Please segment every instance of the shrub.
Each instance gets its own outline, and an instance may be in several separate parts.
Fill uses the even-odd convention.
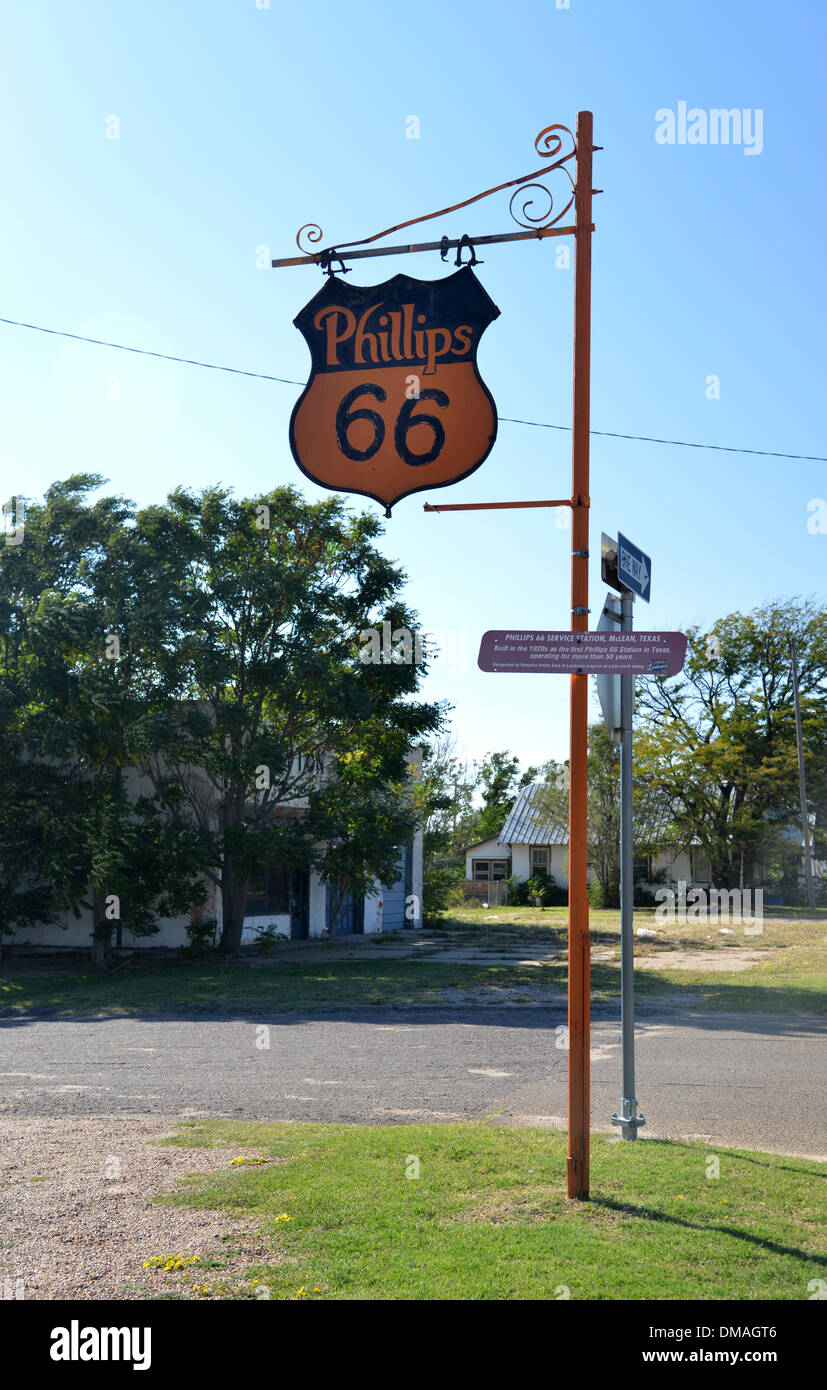
[[[431,917],[463,902],[463,895],[460,886],[461,870],[447,867],[433,867],[425,874],[423,898],[423,917]]]
[[[590,906],[596,909],[604,908],[604,894],[602,885],[598,879],[591,879],[588,884],[588,897]]]
[[[509,898],[509,904],[513,906],[528,906],[529,898],[528,882],[513,875],[506,880]]]
[[[547,888],[545,896],[545,905],[552,906],[568,906],[568,889],[558,884],[553,876],[549,875]]]
[[[284,932],[280,933],[274,924],[270,924],[265,927],[259,928],[253,944],[260,954],[269,955],[270,951],[276,946],[283,943],[287,938]]]
[[[568,901],[568,891],[557,884],[553,876],[543,871],[537,871],[527,882],[526,886],[528,898],[532,902],[539,898],[541,907],[566,905]]]
[[[197,918],[189,923],[186,928],[188,944],[179,948],[182,955],[190,957],[197,957],[206,954],[213,949],[217,925],[216,918]]]

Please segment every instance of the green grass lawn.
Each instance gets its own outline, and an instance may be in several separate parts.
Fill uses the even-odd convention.
[[[280,965],[268,962],[260,965],[243,962],[227,966],[186,962],[157,965],[138,963],[113,974],[71,973],[60,969],[32,974],[12,966],[0,980],[0,1014],[52,1013],[63,1018],[89,1014],[106,1016],[197,1015],[216,1010],[264,1013],[362,1005],[435,1004],[445,989],[466,989],[488,985],[505,988],[519,985],[529,977],[518,967],[373,960]]]
[[[642,1000],[654,1002],[667,994],[674,1003],[719,1012],[769,1013],[824,1017],[827,1013],[827,951],[810,948],[787,949],[776,958],[768,951],[768,958],[737,972],[694,971],[690,969],[646,971],[645,958],[635,969],[635,994]],[[593,967],[594,984],[605,983],[605,973],[610,967]],[[611,994],[616,993],[619,987],[616,970],[612,973]]]
[[[825,946],[827,942],[827,908],[817,909],[813,915],[803,908],[772,908],[765,912],[760,935],[747,936],[742,925],[703,918],[663,923],[656,917],[656,908],[634,908],[634,928],[655,929],[657,939],[636,938],[636,955],[639,959],[663,949],[692,948],[700,951],[738,947],[781,948],[805,945]],[[451,909],[427,923],[429,931],[441,940],[457,945],[473,941],[495,951],[510,946],[527,946],[544,943],[566,945],[568,908],[498,907],[483,909],[478,906],[465,906]],[[620,948],[620,912],[616,909],[591,909],[588,917],[593,943]],[[730,931],[722,934],[720,927],[729,927]]]
[[[248,1124],[193,1122],[167,1143],[228,1148],[227,1174],[191,1178],[185,1191],[158,1200],[258,1219],[272,1253],[229,1286],[219,1262],[199,1275],[199,1292],[179,1276],[152,1275],[150,1297],[256,1297],[263,1285],[274,1299],[639,1299],[807,1299],[807,1282],[825,1275],[823,1165],[795,1158],[670,1141],[620,1142],[593,1136],[591,1202],[570,1204],[565,1197],[566,1135],[550,1131],[502,1128],[480,1123],[375,1127],[308,1124]],[[231,1156],[241,1146],[269,1160],[258,1166],[230,1167]]]
[[[249,958],[229,964],[173,958],[168,961],[130,959],[109,973],[96,973],[86,961],[70,963],[49,958],[6,960],[0,975],[0,1015],[47,1014],[58,1016],[195,1016],[213,1011],[267,1013],[361,1006],[454,1004],[464,998],[479,1002],[538,1003],[564,1001],[567,973],[564,957],[552,964],[519,964],[539,947],[566,948],[566,909],[510,909],[492,914],[471,908],[429,927],[429,934],[446,948],[472,949],[483,963],[452,962],[429,950],[416,960],[375,959],[302,960],[300,952]],[[641,1002],[733,1012],[792,1014],[815,1017],[827,1014],[827,922],[792,916],[765,920],[761,936],[721,935],[706,923],[678,925],[651,938],[636,939],[636,991]],[[591,919],[593,945],[592,994],[597,1003],[618,999],[620,987],[618,913],[594,912]],[[714,950],[726,955],[746,949],[758,953],[758,960],[739,971],[694,969]],[[654,922],[652,912],[635,914],[639,925]],[[669,966],[670,957],[682,961],[681,969]]]
[[[660,998],[714,1011],[786,1013],[813,1016],[827,1016],[827,909],[817,909],[814,916],[799,908],[775,908],[764,918],[760,934],[746,936],[743,926],[731,923],[723,933],[717,923],[704,919],[670,923],[659,922],[652,908],[635,908],[635,926],[657,931],[657,938],[635,938],[635,980],[638,997],[654,1001]],[[475,906],[453,909],[428,927],[433,935],[455,948],[473,943],[484,952],[498,953],[510,948],[530,953],[532,947],[550,945],[565,949],[567,937],[567,908],[509,908],[483,909]],[[593,998],[603,1001],[619,995],[620,923],[618,910],[590,910],[590,933],[596,958],[592,966]],[[687,958],[696,955],[701,966],[710,952],[737,953],[746,950],[759,953],[761,958],[741,971],[693,969]],[[551,966],[534,972],[534,978],[565,989],[566,967]],[[668,968],[669,955],[682,958],[681,968]],[[659,969],[650,968],[656,957]]]

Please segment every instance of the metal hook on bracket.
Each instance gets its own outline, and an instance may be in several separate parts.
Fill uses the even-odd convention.
[[[334,247],[321,251],[319,258],[319,264],[324,274],[331,276],[338,273],[343,274],[349,273],[350,268],[346,267],[342,258]],[[338,270],[333,264],[334,261],[338,262]]]
[[[473,244],[469,236],[465,233],[458,243],[457,254],[455,264],[458,267],[464,265],[472,266],[483,263],[477,258]],[[470,257],[467,262],[463,262],[462,253],[464,248],[470,249]]]

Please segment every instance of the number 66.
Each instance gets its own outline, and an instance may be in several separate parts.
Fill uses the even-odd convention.
[[[386,401],[388,395],[382,387],[373,383],[364,383],[355,387],[344,396],[337,410],[335,424],[338,447],[345,456],[355,461],[366,461],[375,455],[382,446],[385,436],[385,422],[378,412],[367,407],[352,410],[353,403],[361,396],[372,396],[381,403]],[[420,392],[419,399],[407,399],[398,414],[394,428],[394,444],[397,452],[404,462],[411,466],[420,466],[433,462],[439,455],[445,443],[445,429],[440,419],[432,414],[413,415],[414,408],[423,400],[432,400],[443,410],[451,403],[446,393],[432,387]],[[348,440],[348,429],[356,420],[368,420],[374,429],[374,437],[366,449],[356,449]],[[433,433],[433,442],[426,452],[416,453],[408,445],[407,438],[409,431],[416,425],[428,425]]]

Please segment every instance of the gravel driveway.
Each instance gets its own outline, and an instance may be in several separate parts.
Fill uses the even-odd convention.
[[[226,1171],[231,1159],[250,1150],[161,1147],[149,1141],[177,1132],[180,1122],[156,1116],[29,1117],[24,1126],[14,1117],[0,1117],[3,1195],[0,1204],[0,1291],[5,1299],[143,1299],[176,1292],[187,1299],[217,1295],[217,1284],[238,1293],[252,1294],[248,1269],[265,1257],[273,1263],[273,1247],[263,1244],[258,1225],[219,1213],[153,1204],[152,1195],[176,1190],[185,1174]],[[177,1271],[145,1270],[143,1261],[167,1253],[201,1257],[198,1263]],[[198,1267],[209,1258],[221,1260],[221,1269]]]

